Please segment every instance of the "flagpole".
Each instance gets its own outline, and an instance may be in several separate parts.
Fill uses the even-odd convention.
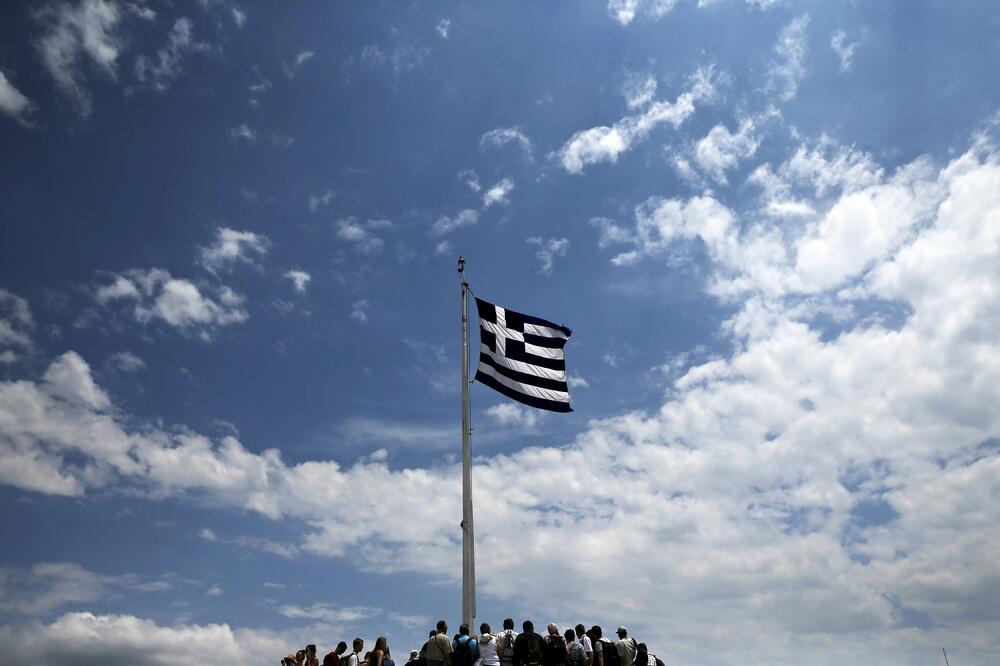
[[[473,628],[473,619],[476,615],[474,533],[471,474],[471,423],[469,389],[469,383],[468,296],[469,286],[464,276],[465,261],[461,256],[458,261],[458,270],[461,281],[462,356],[462,448],[463,470],[463,578],[462,601],[462,622]]]

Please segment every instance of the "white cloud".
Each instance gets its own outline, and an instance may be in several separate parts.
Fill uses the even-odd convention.
[[[321,207],[328,206],[336,195],[332,190],[328,189],[323,194],[317,195],[309,195],[308,200],[308,206],[311,211],[316,211]]]
[[[103,307],[127,306],[126,312],[140,323],[147,323],[153,320],[160,320],[184,332],[196,332],[204,339],[209,339],[215,328],[243,322],[249,317],[243,306],[244,298],[226,286],[219,287],[214,298],[209,296],[190,281],[173,277],[166,270],[156,268],[147,270],[134,269],[121,275],[113,275],[112,283],[95,289],[95,300]]]
[[[476,224],[479,218],[479,211],[475,209],[463,209],[453,216],[441,216],[432,226],[431,233],[435,235],[445,235],[459,228]]]
[[[231,15],[234,23],[237,27],[242,28],[245,24],[247,19],[246,14],[241,8],[235,6],[231,8]]]
[[[138,356],[128,351],[124,351],[113,354],[108,360],[108,364],[119,371],[128,374],[135,373],[146,368],[147,364]]]
[[[370,302],[366,299],[362,299],[352,303],[351,309],[350,318],[361,323],[366,323],[368,320],[368,312],[370,309]]]
[[[292,281],[294,290],[300,294],[304,294],[311,279],[311,275],[305,271],[297,270],[289,270],[283,276]]]
[[[463,170],[457,174],[458,179],[465,183],[473,192],[477,193],[481,190],[481,186],[478,175],[474,170]]]
[[[504,128],[496,128],[488,131],[483,134],[480,139],[480,147],[483,151],[488,148],[500,148],[508,144],[512,143],[519,147],[526,159],[530,161],[533,159],[533,146],[531,141],[524,132],[521,126]]]
[[[640,75],[632,75],[627,78],[623,86],[622,91],[629,109],[634,109],[642,107],[650,103],[655,97],[657,86],[657,81],[655,77],[651,75],[642,76]]]
[[[85,56],[106,75],[113,79],[117,76],[117,60],[124,47],[124,41],[117,31],[122,15],[117,3],[109,0],[83,0],[75,5],[68,2],[46,5],[35,12],[34,17],[42,25],[44,33],[35,43],[44,67],[53,78],[58,89],[70,98],[81,115],[89,117],[93,108],[92,96],[87,88],[80,61]]]
[[[190,19],[182,17],[176,20],[168,36],[167,45],[158,50],[154,58],[141,54],[135,59],[134,74],[140,85],[144,85],[161,92],[166,90],[183,72],[182,60],[184,56],[190,53],[204,52],[210,49],[210,45],[193,40],[193,24]]]
[[[487,210],[494,205],[500,205],[505,206],[509,204],[508,196],[514,188],[514,183],[512,179],[508,178],[504,178],[483,193],[483,210]]]
[[[571,388],[589,388],[589,382],[583,377],[579,375],[569,375],[567,379],[568,386]]]
[[[756,152],[760,139],[755,135],[756,125],[754,119],[748,118],[742,121],[736,133],[732,133],[722,124],[717,125],[695,145],[694,158],[699,167],[720,184],[727,184],[725,172],[738,164],[740,160],[751,156]]]
[[[436,26],[435,29],[441,37],[443,39],[448,39],[451,22],[448,18],[442,18]]]
[[[837,30],[832,35],[830,44],[840,61],[840,71],[843,73],[850,71],[854,54],[857,49],[861,45],[860,41],[849,42],[847,34],[844,30]]]
[[[680,0],[607,0],[607,10],[610,16],[616,20],[622,25],[628,25],[639,14],[656,19],[660,18],[670,12]]]
[[[355,250],[363,254],[375,254],[381,252],[384,246],[384,241],[373,233],[373,229],[384,228],[381,220],[370,220],[366,223],[362,224],[354,218],[347,218],[336,221],[337,236],[339,239],[352,244]]]
[[[768,71],[768,80],[766,89],[777,94],[782,101],[788,101],[796,96],[799,85],[806,74],[806,58],[808,53],[806,29],[809,23],[809,16],[805,14],[795,19],[783,28],[774,49],[779,59],[771,64]]]
[[[116,593],[128,592],[155,592],[170,589],[171,585],[167,580],[153,580],[132,574],[113,576],[99,574],[88,570],[76,563],[66,562],[41,562],[27,570],[0,568],[0,610],[25,615],[38,616],[68,605],[80,605],[101,601]]]
[[[539,271],[542,275],[552,275],[555,258],[565,256],[570,244],[568,238],[554,238],[544,239],[540,237],[528,237],[525,242],[537,246],[536,256],[541,263]]]
[[[256,131],[251,128],[248,123],[244,122],[237,126],[230,129],[229,136],[235,141],[243,140],[249,143],[256,143],[257,135]]]
[[[502,403],[491,406],[486,410],[486,414],[494,420],[499,426],[513,427],[534,428],[541,420],[542,414],[539,410],[526,408],[510,403]]]
[[[9,115],[23,125],[31,126],[31,118],[36,108],[34,104],[13,85],[2,71],[0,71],[0,110]]]
[[[7,365],[15,363],[19,358],[18,354],[29,351],[34,347],[31,335],[35,327],[35,323],[27,300],[7,290],[0,287],[0,363]]]
[[[351,57],[348,61],[348,67],[353,67],[356,63],[365,69],[374,70],[387,70],[392,72],[394,76],[399,77],[405,73],[424,68],[427,60],[430,55],[430,49],[414,44],[403,42],[384,49],[377,44],[370,44],[363,47],[359,55]]]
[[[435,254],[439,256],[445,254],[450,253],[453,249],[452,244],[447,240],[441,240],[435,247]]]
[[[557,156],[564,169],[571,173],[580,173],[588,165],[603,162],[615,163],[620,156],[646,137],[656,127],[665,123],[677,128],[694,113],[696,103],[711,99],[715,93],[715,75],[712,67],[702,67],[692,76],[689,89],[678,96],[674,102],[659,101],[649,104],[645,111],[637,115],[627,116],[610,127],[600,126],[575,133],[558,152]]]
[[[300,69],[315,57],[315,52],[310,50],[304,50],[297,54],[291,65],[287,63],[283,63],[283,69],[288,79],[294,79]]]
[[[216,237],[211,245],[199,247],[199,263],[207,270],[214,274],[226,270],[230,270],[236,263],[243,263],[256,266],[256,259],[266,255],[270,246],[270,240],[265,236],[248,231],[240,231],[219,226],[216,230]]]

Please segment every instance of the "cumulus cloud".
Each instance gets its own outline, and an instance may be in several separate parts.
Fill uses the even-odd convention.
[[[135,269],[119,275],[114,275],[111,283],[98,287],[94,293],[95,302],[104,307],[125,307],[124,311],[140,323],[161,321],[184,332],[194,332],[207,341],[216,328],[246,321],[248,315],[243,306],[244,298],[227,286],[217,287],[215,296],[211,296],[191,281],[174,277],[166,270],[155,268],[146,270]]]
[[[315,57],[315,52],[310,50],[305,50],[298,53],[294,60],[291,63],[283,62],[283,70],[288,79],[294,79],[301,68]]]
[[[783,28],[774,49],[777,59],[771,63],[768,72],[767,90],[776,94],[781,101],[791,100],[797,93],[799,85],[806,74],[806,58],[808,54],[806,29],[809,23],[809,15],[804,15],[795,19]]]
[[[311,194],[308,198],[308,206],[310,210],[315,212],[321,208],[329,205],[336,195],[332,190],[328,189],[321,194]]]
[[[533,159],[533,146],[531,141],[524,132],[521,126],[504,128],[498,128],[485,132],[480,139],[480,148],[484,150],[488,148],[499,148],[509,144],[513,144],[519,148],[526,159],[530,161]]]
[[[113,354],[108,360],[108,364],[113,368],[123,373],[132,374],[140,371],[146,368],[147,364],[138,356],[128,351],[124,351]]]
[[[861,41],[849,41],[847,33],[843,30],[837,30],[832,34],[830,45],[838,57],[840,62],[839,70],[843,73],[850,71],[855,51],[860,47]]]
[[[284,277],[292,281],[293,287],[296,292],[300,294],[304,294],[311,279],[311,275],[305,271],[297,270],[290,270],[285,273]]]
[[[27,300],[5,289],[0,288],[0,364],[8,365],[17,361],[20,354],[31,350],[33,346],[32,332],[35,327],[35,323]]]
[[[462,227],[474,225],[478,222],[480,212],[476,209],[463,209],[453,216],[442,216],[438,218],[432,226],[431,233],[435,235],[444,235]]]
[[[351,309],[350,318],[360,323],[366,323],[369,317],[368,315],[371,305],[367,298],[352,302]]]
[[[353,218],[346,218],[336,221],[336,234],[339,239],[348,243],[358,252],[362,254],[377,254],[384,248],[384,241],[374,233],[374,230],[392,225],[384,220],[369,220],[364,224]]]
[[[216,230],[216,237],[210,245],[199,247],[199,263],[207,270],[215,274],[221,271],[230,270],[235,264],[244,263],[256,267],[256,260],[266,255],[270,247],[270,240],[265,236],[248,231],[241,231],[219,226]]]
[[[730,132],[725,125],[719,124],[712,128],[709,133],[695,144],[693,152],[693,159],[700,168],[719,184],[727,184],[726,171],[737,166],[739,162],[754,155],[760,143],[759,134],[761,119],[766,120],[770,113],[760,118],[751,117],[743,119],[735,132]]]
[[[23,125],[30,126],[32,116],[36,107],[29,99],[18,90],[2,71],[0,71],[0,110],[9,115]]]
[[[542,411],[526,408],[510,403],[501,403],[490,407],[486,410],[486,414],[498,425],[502,426],[515,427],[532,428],[538,424],[542,417]]]
[[[580,173],[588,165],[603,162],[615,163],[622,154],[630,150],[637,143],[645,139],[654,128],[665,123],[677,128],[694,113],[696,104],[710,99],[714,96],[716,76],[712,67],[702,67],[691,77],[689,89],[679,95],[674,102],[661,101],[650,103],[642,113],[625,117],[611,126],[600,126],[575,133],[556,154],[563,168],[570,173]]]
[[[156,592],[168,589],[173,586],[167,579],[153,579],[133,574],[119,575],[103,575],[88,570],[74,562],[41,562],[25,570],[14,568],[0,568],[0,610],[25,615],[42,615],[69,605],[82,605],[103,600],[115,593],[128,592]]]
[[[642,107],[651,102],[655,97],[657,85],[657,81],[655,77],[651,75],[632,75],[628,77],[623,85],[622,91],[629,109],[634,109]]]
[[[233,141],[245,141],[248,143],[255,143],[257,139],[257,132],[251,128],[248,123],[244,122],[237,126],[230,129],[228,134]]]
[[[628,25],[638,15],[644,15],[656,19],[660,18],[670,12],[680,0],[608,0],[607,7],[608,14],[622,25]]]
[[[441,37],[443,39],[448,39],[451,22],[448,18],[442,18],[435,27],[435,29]]]
[[[508,195],[514,190],[514,183],[512,179],[508,178],[504,178],[483,193],[483,210],[487,210],[494,205],[500,205],[505,206],[509,204]]]
[[[93,108],[93,97],[86,86],[86,80],[81,68],[81,61],[86,58],[107,76],[113,79],[117,77],[117,60],[124,47],[124,39],[118,32],[122,14],[118,4],[109,0],[84,0],[76,4],[65,2],[47,5],[36,11],[34,16],[44,32],[35,44],[44,67],[55,82],[58,89],[70,99],[81,115],[89,117]]]
[[[526,242],[537,247],[536,256],[541,263],[539,271],[542,275],[552,275],[555,258],[565,256],[570,244],[568,238],[552,238],[546,239],[539,237],[529,237]]]
[[[186,54],[209,51],[210,45],[196,41],[193,37],[193,23],[189,18],[181,17],[176,20],[169,34],[166,46],[158,50],[155,57],[140,55],[135,59],[134,74],[139,84],[161,92],[167,90],[183,72],[182,60]]]

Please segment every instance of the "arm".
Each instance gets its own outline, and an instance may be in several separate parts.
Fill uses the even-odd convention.
[[[384,655],[382,650],[378,650],[373,653],[369,659],[369,666],[382,666]]]

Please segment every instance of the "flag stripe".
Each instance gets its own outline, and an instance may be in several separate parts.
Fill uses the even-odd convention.
[[[494,335],[517,341],[524,341],[524,334],[518,331],[511,330],[497,323],[491,322],[481,322],[481,328],[494,334]]]
[[[507,310],[507,324],[509,327],[517,330],[526,331],[528,326],[536,326],[554,330],[558,336],[567,338],[571,335],[571,331],[567,328],[544,319]],[[546,337],[554,337],[550,335]]]
[[[554,370],[565,371],[565,361],[563,358],[557,359],[552,359],[529,355],[525,351],[523,342],[509,341],[506,346],[506,356],[511,359]]]
[[[565,338],[548,338],[525,333],[524,338],[525,342],[538,346],[556,349],[563,349],[567,341]]]
[[[573,411],[568,402],[547,400],[524,394],[516,390],[511,389],[493,379],[494,378],[481,372],[477,372],[475,380],[481,383],[512,399],[529,406],[550,411],[567,413]]]
[[[526,372],[509,367],[516,362],[498,357],[486,351],[480,353],[480,368],[484,364],[490,366],[500,374],[515,381],[555,391],[565,391],[567,387],[565,373],[558,373],[560,377],[551,377],[541,376],[532,372]],[[518,364],[523,368],[525,364]]]
[[[490,377],[496,382],[507,387],[507,388],[529,396],[549,401],[569,403],[569,396],[567,392],[553,390],[534,386],[516,381],[501,374],[494,367],[481,363],[477,371],[476,379],[478,380],[481,375]]]
[[[532,344],[526,342],[524,346],[525,352],[534,356],[552,359],[564,359],[564,351],[561,349],[553,349],[539,346]]]
[[[523,330],[524,333],[548,338],[558,338],[565,339],[568,337],[560,330],[554,328],[532,324],[525,324]]]
[[[551,369],[524,362],[511,359],[509,355],[505,356],[496,352],[487,345],[481,343],[480,351],[490,356],[494,363],[528,375],[564,382],[566,381],[566,375],[565,371]]]

